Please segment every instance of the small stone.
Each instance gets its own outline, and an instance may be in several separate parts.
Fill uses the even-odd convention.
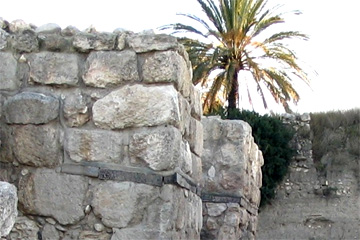
[[[0,68],[0,90],[15,90],[20,86],[20,82],[17,76],[16,75],[18,64],[12,53],[4,52],[0,52],[0,63],[1,61]]]
[[[208,171],[208,175],[210,178],[214,178],[215,176],[216,171],[215,170],[214,166],[211,166]]]
[[[45,24],[35,29],[35,32],[38,33],[60,33],[61,31],[61,27],[58,25],[54,23],[47,23],[49,24]]]
[[[29,172],[29,170],[28,169],[24,169],[21,171],[21,175],[24,176],[28,174]]]
[[[227,207],[226,203],[207,203],[205,204],[207,208],[207,212],[209,216],[214,216],[212,217],[220,216],[227,208]]]
[[[52,225],[55,225],[56,223],[56,221],[52,218],[48,218],[44,219],[47,220],[45,221]]]
[[[92,209],[90,205],[87,205],[85,208],[84,212],[86,213],[84,214],[89,214],[90,213]]]
[[[105,228],[105,226],[104,225],[100,223],[96,223],[95,225],[94,223],[94,229],[98,232],[100,232],[104,230]]]
[[[10,24],[9,28],[11,32],[16,33],[14,32],[19,32],[24,30],[31,29],[31,26],[24,21],[20,19],[19,19],[12,21]]]

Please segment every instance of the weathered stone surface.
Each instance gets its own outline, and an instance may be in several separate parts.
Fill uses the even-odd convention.
[[[80,234],[78,239],[81,240],[110,240],[111,236],[111,234],[98,232],[88,231],[82,231]]]
[[[33,221],[26,217],[18,217],[14,226],[9,236],[9,240],[16,240],[25,239],[34,240],[38,239],[39,226],[38,225],[35,221]]]
[[[191,112],[191,116],[200,121],[203,114],[202,110],[201,97],[201,93],[199,89],[197,89],[193,86],[191,86],[190,89],[190,100]]]
[[[180,119],[180,128],[181,132],[184,136],[185,133],[190,133],[190,128],[191,110],[189,102],[179,93],[178,95],[179,101]]]
[[[160,231],[161,230],[153,229],[146,229],[142,226],[139,227],[129,228],[121,228],[123,229],[114,228],[114,232],[111,238],[111,240],[134,240],[153,239],[164,239],[159,237],[161,236]]]
[[[38,33],[60,33],[61,31],[61,27],[58,25],[54,23],[47,23],[49,24],[45,24],[40,26],[35,29],[35,32]]]
[[[64,113],[64,116],[66,120],[66,124],[70,127],[78,127],[83,125],[90,120],[90,115],[88,107],[88,101],[86,96],[85,96],[80,92],[76,92],[72,94],[65,97],[63,109]]]
[[[88,52],[91,50],[96,50],[100,51],[105,50],[110,50],[114,49],[116,40],[116,34],[108,33],[91,33],[79,32],[74,36],[73,46],[77,49],[82,52]]]
[[[117,35],[117,39],[116,50],[120,51],[124,49],[126,45],[126,39],[127,35],[126,32],[118,32]]]
[[[196,155],[201,156],[203,151],[203,126],[201,122],[193,118],[190,119],[189,132],[185,133],[186,134],[185,136],[189,143],[191,149]]]
[[[17,62],[13,56],[13,54],[5,52],[0,52],[0,63],[1,61],[0,68],[0,90],[14,90],[18,88],[20,84],[20,82],[16,75],[17,67]]]
[[[17,194],[17,190],[15,186],[9,183],[0,181],[0,237],[8,235],[14,225],[16,218],[18,214],[17,209],[17,205],[18,199]]]
[[[75,35],[81,31],[77,28],[73,26],[67,26],[67,27],[61,30],[61,35],[68,37],[71,37]]]
[[[30,80],[33,82],[43,84],[53,84],[57,85],[62,84],[73,86],[77,85],[79,78],[78,74],[79,70],[79,57],[75,54],[66,53],[44,52],[33,54],[29,55],[30,73]]]
[[[8,33],[0,28],[0,50],[5,49],[6,49],[8,45],[7,46],[7,42],[9,35]]]
[[[70,49],[71,46],[70,39],[67,39],[62,36],[58,34],[46,33],[39,33],[38,36],[40,48],[41,50],[54,51],[58,52],[68,50],[66,49]]]
[[[172,49],[176,49],[178,45],[177,40],[175,37],[167,35],[161,34],[156,35],[154,34],[135,34],[128,37],[127,41],[130,47],[134,49],[137,53],[148,52],[156,50],[162,51]]]
[[[12,129],[13,135],[11,136],[12,140],[13,148],[13,153],[17,161],[23,164],[40,167],[53,167],[57,165],[61,162],[62,158],[61,147],[59,141],[60,134],[56,124],[46,124],[37,126],[33,125],[13,126]]]
[[[20,32],[24,30],[28,30],[31,29],[31,26],[24,21],[20,19],[15,19],[17,20],[12,21],[9,26],[9,30],[14,33],[16,32]]]
[[[129,182],[115,182],[107,181],[94,186],[92,190],[93,194],[92,206],[95,214],[100,217],[102,221],[107,227],[118,228],[123,228],[132,225],[138,224],[143,220],[145,212],[144,211],[149,204],[159,195],[159,188],[142,184],[137,184]]]
[[[66,133],[65,146],[65,152],[69,155],[70,159],[76,162],[85,161],[110,162],[115,163],[119,163],[123,162],[126,157],[127,159],[127,148],[129,140],[128,141],[129,135],[125,132],[114,132],[99,130],[68,129]]]
[[[181,134],[178,129],[171,126],[167,126],[169,127],[152,128],[142,132],[134,134],[130,140],[129,150],[131,158],[136,162],[138,160],[145,162],[151,169],[159,171],[164,170],[171,170],[175,168],[179,163],[182,159],[180,158],[182,153],[185,149],[181,147],[182,142],[182,138]]]
[[[128,81],[135,81],[139,79],[137,67],[137,60],[135,52],[128,50],[117,52],[91,52],[86,62],[86,66],[85,73],[83,77],[85,84],[89,86],[98,87],[104,88],[121,84]]]
[[[226,203],[206,203],[207,213],[210,217],[211,216],[215,217],[221,215],[227,208],[227,207]]]
[[[189,82],[191,85],[191,82],[185,60],[175,51],[166,51],[164,52],[156,52],[147,54],[142,56],[142,75],[141,77],[144,82],[152,83],[161,82],[170,82],[174,83],[179,89],[183,86],[185,81]]]
[[[83,202],[88,185],[86,177],[57,173],[53,170],[47,169],[38,169],[33,173],[25,176],[20,179],[19,186],[19,200],[22,210],[27,213],[36,214],[46,216],[50,216],[57,220],[61,225],[74,224],[84,217],[84,209]]]
[[[45,225],[42,230],[41,235],[42,236],[42,240],[58,240],[60,239],[60,235],[58,231],[56,230],[55,226],[54,226],[50,224],[45,224]]]
[[[129,86],[127,85],[112,92],[103,98],[94,103],[93,110],[93,119],[96,125],[99,127],[107,129],[120,129],[128,127],[132,127],[153,126],[165,124],[170,124],[178,126],[180,120],[177,93],[173,86],[149,86],[137,85]]]
[[[4,104],[5,118],[7,123],[14,124],[42,124],[47,123],[57,118],[59,113],[59,100],[51,96],[45,95],[40,93],[28,92],[23,92],[9,98]]]
[[[15,34],[11,42],[11,45],[14,50],[22,53],[23,52],[29,53],[30,52],[38,51],[39,47],[39,45],[36,34],[33,30],[29,29],[27,29],[22,31]]]

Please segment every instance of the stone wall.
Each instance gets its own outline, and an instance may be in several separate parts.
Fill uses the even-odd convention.
[[[202,196],[203,204],[203,220],[202,239],[255,239],[257,224],[258,207],[260,202],[260,189],[262,182],[261,167],[264,162],[262,154],[258,147],[254,142],[250,125],[243,121],[239,120],[222,120],[218,117],[208,117],[202,119],[204,127],[204,149],[202,158],[204,187]]]
[[[15,21],[10,24],[0,18],[0,180],[12,183],[17,186],[19,199],[19,214],[14,227],[6,239],[66,239],[112,239],[253,239],[256,231],[258,206],[260,198],[262,154],[252,140],[250,126],[242,121],[224,121],[212,118],[203,119],[199,92],[191,83],[192,73],[187,54],[174,37],[147,32],[137,33],[116,30],[112,33],[100,33],[92,29],[82,32],[73,27],[62,29],[55,24],[49,24],[39,27],[31,26],[21,21]]]
[[[283,121],[290,126],[295,129],[296,133],[293,143],[297,150],[297,154],[291,163],[289,172],[282,183],[278,187],[275,198],[270,205],[263,208],[259,214],[258,239],[270,240],[285,239],[358,239],[360,226],[359,203],[360,203],[358,170],[359,168],[359,160],[348,158],[346,157],[341,159],[347,159],[340,165],[335,165],[336,159],[328,166],[326,177],[318,172],[312,156],[312,135],[309,114],[295,115],[287,114],[283,116]],[[354,162],[357,167],[353,170]]]
[[[112,33],[98,33],[93,30],[81,32],[72,27],[61,29],[56,25],[50,24],[36,28],[18,20],[10,24],[0,20],[0,136],[1,140],[0,159],[0,179],[17,185],[19,198],[19,216],[8,239],[177,239],[199,239],[202,225],[202,207],[199,188],[201,176],[202,134],[200,95],[191,83],[191,66],[183,47],[177,43],[176,38],[164,35],[141,34],[119,31]]]

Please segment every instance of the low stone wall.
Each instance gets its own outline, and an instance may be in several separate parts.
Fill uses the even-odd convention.
[[[204,187],[202,195],[203,205],[203,227],[201,235],[202,239],[255,239],[257,224],[258,207],[260,203],[260,189],[262,182],[261,167],[264,163],[263,157],[257,146],[254,142],[250,125],[243,121],[239,120],[222,120],[218,117],[207,117],[202,120],[204,127],[204,149],[202,158]]]
[[[0,136],[2,145],[0,151],[0,179],[16,184],[18,191],[20,212],[9,239],[177,239],[199,239],[202,225],[202,209],[199,187],[201,175],[202,133],[200,96],[191,83],[191,66],[183,47],[177,43],[176,38],[164,35],[144,34],[117,31],[113,33],[81,32],[71,27],[64,29],[52,24],[36,28],[19,21],[8,25],[2,20],[0,33]]]

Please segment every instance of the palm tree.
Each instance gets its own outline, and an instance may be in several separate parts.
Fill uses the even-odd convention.
[[[241,71],[250,72],[252,77],[255,81],[258,91],[262,98],[264,107],[267,108],[263,87],[267,88],[277,103],[281,103],[285,109],[289,111],[288,101],[292,100],[297,103],[299,96],[292,84],[293,78],[298,78],[308,83],[307,75],[298,64],[295,53],[288,46],[286,40],[295,38],[303,40],[309,39],[306,35],[296,31],[284,31],[269,35],[266,35],[268,29],[274,25],[285,22],[280,14],[276,14],[265,8],[266,0],[217,0],[218,5],[215,4],[215,0],[197,0],[209,21],[204,20],[194,15],[188,14],[181,14],[199,23],[206,31],[202,31],[192,26],[178,23],[165,26],[161,29],[173,29],[175,33],[183,32],[195,34],[206,41],[201,41],[197,39],[180,38],[189,54],[193,67],[193,84],[200,83],[204,86],[210,83],[211,86],[204,99],[204,111],[210,111],[214,108],[219,93],[223,93],[228,103],[228,110],[238,108],[239,88],[238,76]],[[251,103],[249,88],[247,88],[248,96]]]

